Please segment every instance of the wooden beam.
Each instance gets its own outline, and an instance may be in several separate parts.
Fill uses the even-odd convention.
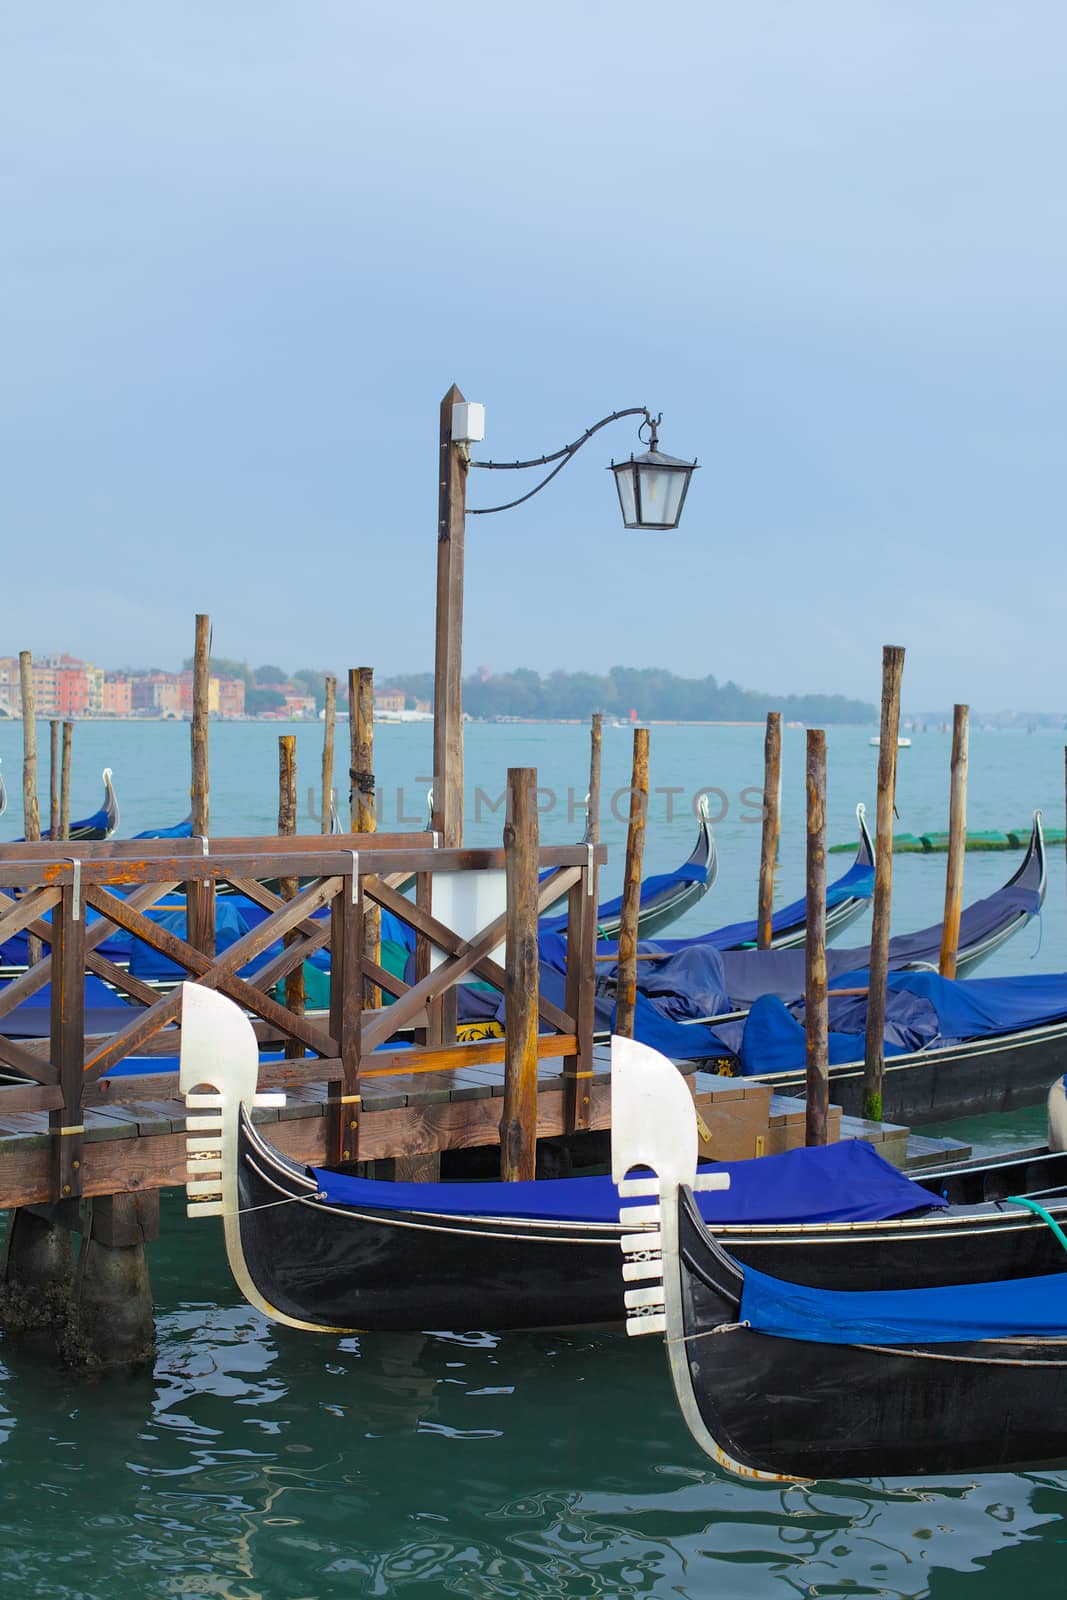
[[[764,776],[761,847],[757,920],[757,947],[765,950],[771,948],[773,933],[773,911],[775,872],[780,836],[781,732],[781,714],[775,710],[767,713],[764,749]]]
[[[822,729],[807,729],[806,746],[807,838],[805,973],[806,1101],[805,1144],[822,1145],[827,1144],[829,1108],[828,1011],[826,953],[826,736]]]
[[[648,801],[649,767],[649,733],[647,728],[635,728],[633,734],[633,756],[628,827],[618,948],[615,1032],[624,1037],[633,1037],[636,996],[636,966],[643,857]]]
[[[589,792],[587,806],[587,838],[594,844],[599,843],[600,833],[601,776],[602,770],[602,737],[603,715],[599,712],[594,712],[591,718],[590,741],[590,767]]]
[[[362,667],[358,669],[357,714],[355,749],[357,753],[353,775],[357,790],[357,822],[359,831],[372,834],[376,831],[376,786],[374,772],[374,704],[373,668]],[[363,954],[373,964],[380,963],[380,910],[372,903],[365,907]],[[364,1007],[377,1010],[381,1005],[381,993],[373,984],[365,984]]]
[[[954,708],[953,734],[951,755],[949,833],[944,917],[938,970],[943,977],[955,979],[956,973],[964,878],[967,820],[966,809],[969,707],[958,703]]]
[[[464,766],[462,711],[462,653],[466,483],[468,467],[467,447],[452,441],[452,410],[465,397],[454,384],[441,401],[438,471],[437,583],[436,602],[434,703],[434,776],[433,825],[449,849],[463,844]]]
[[[500,1127],[501,1176],[504,1181],[533,1180],[536,1172],[539,959],[537,925],[539,847],[536,768],[510,768],[507,775],[507,808],[504,832],[507,892],[504,1109]]]
[[[881,1122],[885,1016],[893,866],[893,828],[902,671],[905,653],[903,647],[883,647],[883,679],[878,771],[877,822],[874,900],[870,954],[869,993],[866,1029],[863,1093],[863,1117]]]
[[[73,722],[64,721],[62,727],[62,747],[61,760],[59,841],[68,841],[70,833],[71,787],[71,773]]]
[[[35,695],[31,651],[21,651],[19,658],[24,760],[23,765],[23,791],[24,835],[27,842],[40,840],[40,821],[37,791],[37,753]]]
[[[363,900],[361,880],[358,873],[350,882],[346,882],[332,904],[330,1007],[331,1034],[337,1043],[341,1066],[340,1082],[331,1088],[327,1112],[327,1148],[331,1162],[350,1162],[360,1158],[361,1099],[360,1084],[363,989],[360,970],[363,938]]]
[[[50,809],[49,835],[50,839],[59,839],[59,770],[60,760],[59,741],[60,725],[58,720],[50,719],[50,752],[49,775]]]
[[[191,753],[191,802],[192,832],[194,839],[208,839],[210,828],[210,791],[208,737],[209,718],[211,622],[206,614],[196,614],[192,686]],[[215,904],[214,885],[197,881],[186,883],[187,905],[187,931],[189,942],[207,956],[215,950]]]
[[[324,730],[321,775],[320,832],[326,836],[332,832],[333,813],[332,808],[336,718],[336,700],[337,680],[333,674],[325,674]]]
[[[52,1200],[80,1197],[82,1190],[82,1164],[84,1137],[82,1100],[84,1035],[85,905],[75,885],[63,888],[61,904],[53,916],[53,971],[51,983],[51,1037],[53,1066],[57,1067],[64,1100],[62,1109],[49,1112],[49,1126],[53,1137]]]
[[[296,737],[292,734],[279,736],[279,777],[278,834],[289,838],[297,834],[297,785]],[[302,960],[284,977],[286,1009],[296,1015],[303,1015],[305,1008],[305,986]],[[280,881],[281,899],[292,902],[299,891],[299,878],[288,876]],[[304,1057],[304,1046],[295,1039],[289,1037],[284,1046],[286,1058]],[[293,929],[285,936],[284,943],[286,950],[302,942],[300,933]],[[276,980],[265,981],[257,975],[257,979],[265,989]]]
[[[10,1013],[17,1006],[37,992],[51,979],[52,956],[48,956],[28,971],[0,988],[0,1018]],[[174,881],[166,881],[141,888],[126,898],[125,906],[137,911],[143,911],[178,887]],[[107,921],[98,921],[85,931],[85,949],[91,951],[111,935],[112,930]],[[51,940],[52,929],[50,924],[38,923],[31,929],[39,937]],[[7,896],[0,893],[0,906],[10,904]]]

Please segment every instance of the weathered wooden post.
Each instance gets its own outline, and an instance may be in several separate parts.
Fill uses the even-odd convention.
[[[357,755],[353,765],[358,773],[358,785],[356,831],[362,833],[376,832],[376,787],[373,769],[374,717],[373,668],[361,666],[358,670],[357,709],[355,744]],[[368,904],[364,914],[364,955],[376,964],[380,964],[380,910],[375,904]],[[365,989],[364,1004],[370,1008],[379,1008],[382,1002],[380,988],[368,982]]]
[[[954,715],[951,760],[948,856],[947,861],[945,907],[939,965],[940,976],[953,979],[956,973],[966,848],[966,793],[967,783],[969,707],[958,703],[954,708]]]
[[[538,916],[539,839],[536,768],[510,768],[507,777],[507,807],[504,834],[507,891],[505,1020],[506,1048],[503,1116],[500,1127],[501,1175],[505,1182],[535,1178],[536,1156],[539,989]]]
[[[321,802],[320,813],[322,834],[329,834],[332,830],[332,806],[336,711],[336,697],[337,679],[331,674],[325,674],[325,685],[324,731],[321,782]]]
[[[598,845],[600,837],[600,815],[602,752],[602,736],[603,714],[595,711],[591,718],[591,730],[589,796],[587,804],[587,831],[589,842]]]
[[[764,752],[764,777],[761,852],[758,898],[757,929],[757,945],[759,949],[769,949],[772,944],[774,884],[780,832],[781,726],[781,714],[775,710],[767,713]]]
[[[435,649],[433,764],[434,773],[433,829],[441,834],[444,847],[455,848],[463,843],[464,765],[462,714],[462,650],[466,491],[469,457],[465,444],[452,441],[453,406],[463,402],[464,395],[454,384],[441,401],[440,417],[438,483],[439,489]]]
[[[62,738],[60,792],[59,838],[63,840],[69,839],[70,831],[71,786],[71,770],[73,723],[65,720],[62,726]]]
[[[806,1097],[805,1144],[822,1145],[827,1142],[829,1103],[827,970],[826,965],[826,738],[824,730],[808,728],[806,747],[807,837],[805,976]]]
[[[592,713],[586,838],[592,849],[582,878],[568,893],[565,1009],[575,1019],[577,1032],[577,1054],[563,1059],[564,1129],[570,1134],[588,1128],[590,1120],[593,1041],[598,892],[598,868],[595,849],[599,843],[603,714]]]
[[[210,827],[208,737],[210,693],[210,666],[211,622],[207,614],[196,614],[192,684],[191,755],[191,812],[193,836],[207,840]],[[191,944],[206,954],[213,954],[215,945],[215,910],[214,883],[203,880],[186,883],[188,937]]]
[[[279,784],[278,833],[283,837],[297,834],[297,787],[296,736],[291,734],[279,736]],[[305,983],[302,963],[285,977],[285,1002],[287,1009],[299,1015],[305,1011]],[[284,877],[280,883],[280,893],[283,899],[292,900],[299,891],[299,880],[295,877]],[[306,1049],[300,1041],[290,1038],[285,1043],[286,1058],[303,1058]],[[300,943],[302,937],[297,929],[285,936],[284,944]]]
[[[633,756],[628,826],[618,947],[615,1032],[624,1037],[633,1037],[636,994],[637,949],[643,855],[648,804],[649,760],[649,733],[647,728],[635,728],[633,735]]]
[[[24,837],[29,842],[36,842],[41,838],[39,807],[37,791],[37,751],[35,693],[31,651],[21,651],[19,658],[24,757],[23,766],[23,793]],[[41,940],[32,934],[27,937],[28,962],[32,967],[40,961],[42,954]]]
[[[59,739],[60,725],[58,719],[50,719],[50,760],[49,773],[50,807],[49,838],[56,841],[59,837],[59,768],[60,762]]]
[[[34,842],[40,840],[40,819],[37,792],[37,754],[35,696],[31,651],[21,651],[19,657],[24,756],[23,767],[23,790],[24,836],[27,841]]]
[[[870,955],[863,1094],[863,1116],[881,1122],[885,1016],[892,885],[894,806],[902,671],[905,652],[903,647],[885,646],[883,650],[883,677],[878,772],[877,823],[874,899]]]

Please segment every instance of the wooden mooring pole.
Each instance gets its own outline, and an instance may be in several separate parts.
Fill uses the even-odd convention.
[[[507,806],[504,836],[507,894],[505,976],[505,1026],[506,1044],[503,1116],[500,1127],[501,1176],[504,1181],[531,1180],[536,1175],[536,1154],[539,988],[538,909],[539,836],[536,768],[510,768],[507,775]]]
[[[337,679],[331,674],[326,674],[325,681],[324,727],[321,784],[320,826],[323,834],[331,834],[333,813],[333,779],[335,744]]]
[[[863,1092],[863,1117],[881,1122],[884,1040],[892,884],[894,805],[898,746],[901,682],[905,651],[902,647],[884,646],[883,651],[883,677],[878,772],[877,821],[874,898],[870,956]]]
[[[966,849],[966,799],[968,754],[969,707],[958,703],[954,708],[953,734],[951,757],[949,829],[945,906],[939,965],[940,976],[952,979],[956,974]]]
[[[280,836],[294,836],[297,832],[297,782],[296,737],[291,734],[279,736],[279,781],[278,832]],[[285,1002],[287,1009],[298,1015],[303,1015],[305,1010],[305,987],[303,963],[285,977]],[[287,877],[280,880],[280,892],[283,899],[293,900],[299,891],[299,878]],[[298,1040],[289,1037],[285,1044],[285,1054],[288,1059],[303,1058],[306,1047]],[[295,930],[285,936],[284,942],[287,946],[301,941],[302,935]]]
[[[50,759],[49,774],[50,806],[49,839],[55,840],[59,839],[59,813],[60,809],[59,780],[60,751],[59,746],[60,724],[57,719],[50,719]]]
[[[206,840],[209,836],[210,820],[210,792],[208,746],[208,723],[209,719],[211,623],[207,614],[196,614],[192,691],[191,748],[191,805],[192,835]],[[206,882],[191,882],[186,885],[188,934],[190,943],[205,954],[213,954],[215,943],[215,908],[214,885]]]
[[[73,722],[64,721],[62,727],[62,736],[60,792],[59,838],[63,840],[69,839],[70,831],[71,788],[71,771]]]
[[[587,809],[587,838],[594,846],[600,843],[600,817],[602,774],[602,743],[603,713],[595,712],[591,716],[590,743],[590,770]],[[591,889],[594,921],[598,904],[598,881],[599,869],[594,860],[591,872]],[[594,928],[593,934],[594,946],[598,930]]]
[[[373,667],[360,667],[357,676],[357,711],[355,741],[356,758],[352,765],[358,770],[356,832],[373,834],[376,830],[376,785],[374,775],[374,704]],[[376,964],[380,964],[380,909],[371,903],[366,907],[364,915],[364,955]],[[367,981],[365,987],[364,1004],[375,1010],[381,1006],[381,990]]]
[[[761,853],[758,898],[757,929],[757,945],[759,949],[769,949],[772,943],[774,885],[780,830],[781,714],[775,710],[767,713],[764,752],[764,775]]]
[[[600,813],[602,758],[602,738],[603,714],[596,711],[591,718],[590,769],[587,809],[587,829],[589,841],[595,844],[600,842]]]
[[[808,728],[806,743],[807,838],[805,973],[806,1099],[805,1145],[822,1145],[827,1142],[829,1106],[827,971],[826,963],[826,738],[824,730]]]
[[[37,842],[41,836],[39,807],[37,791],[37,750],[35,692],[31,651],[21,651],[19,658],[24,760],[23,765],[23,793],[24,837],[29,842]],[[30,933],[27,940],[28,962],[32,967],[40,961],[42,953],[41,939]]]
[[[19,657],[24,759],[23,764],[23,790],[24,836],[27,841],[34,842],[40,840],[40,819],[37,792],[37,755],[35,694],[31,651],[21,651]]]
[[[635,728],[633,735],[633,757],[621,916],[618,945],[615,1032],[624,1037],[633,1037],[636,996],[637,949],[644,844],[648,804],[649,763],[649,733],[647,728]]]

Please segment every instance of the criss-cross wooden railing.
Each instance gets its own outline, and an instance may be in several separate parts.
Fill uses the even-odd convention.
[[[126,1057],[175,1054],[179,1042],[181,989],[154,987],[99,950],[120,929],[175,964],[190,980],[219,990],[246,1009],[263,1044],[294,1044],[296,1056],[261,1068],[261,1085],[325,1081],[328,1086],[328,1150],[334,1160],[358,1160],[362,1080],[397,1073],[440,1072],[507,1058],[505,1038],[458,1043],[448,1023],[447,991],[459,980],[478,977],[504,992],[505,973],[492,956],[507,936],[512,907],[473,933],[458,931],[433,915],[433,882],[443,874],[499,872],[506,866],[504,849],[439,849],[432,834],[381,834],[282,838],[13,845],[0,848],[0,944],[22,932],[39,940],[49,953],[0,989],[0,1064],[18,1083],[0,1090],[0,1103],[10,1111],[47,1110],[53,1139],[53,1191],[56,1199],[79,1196],[85,1107],[173,1091],[173,1075],[107,1076]],[[593,869],[606,854],[580,845],[540,850],[542,880],[531,888],[539,911],[567,896],[569,935],[565,1006],[538,995],[538,1056],[561,1058],[566,1126],[587,1127],[592,1053],[595,919]],[[415,935],[415,979],[409,983],[373,961],[364,951],[364,908],[370,902],[398,917]],[[279,982],[321,949],[329,952],[329,1009],[321,1013],[298,1012],[276,998]],[[263,910],[264,919],[216,951],[214,915],[203,916],[204,900],[224,885]],[[3,1022],[49,983],[49,1038],[9,1037]],[[85,1012],[85,974],[103,979],[116,994],[103,1032]],[[188,908],[184,939],[154,919],[152,911],[180,889]],[[392,999],[376,1010],[363,1005],[372,985]],[[301,882],[293,899],[275,892],[278,878]],[[411,900],[397,886],[415,878],[416,894]]]

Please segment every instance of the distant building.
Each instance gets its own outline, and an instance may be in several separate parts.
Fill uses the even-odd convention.
[[[374,701],[375,712],[393,713],[405,710],[406,694],[400,689],[382,689],[375,692]]]
[[[295,690],[286,690],[285,695],[285,714],[291,718],[313,718],[316,714],[316,704],[314,696]]]
[[[19,665],[17,657],[0,657],[0,717],[21,717],[21,701],[19,671]]]
[[[245,681],[239,678],[223,678],[218,680],[218,714],[224,718],[244,716],[245,711]]]
[[[101,686],[101,709],[100,714],[106,717],[122,717],[132,715],[132,681],[128,676],[120,674],[104,674]]]

